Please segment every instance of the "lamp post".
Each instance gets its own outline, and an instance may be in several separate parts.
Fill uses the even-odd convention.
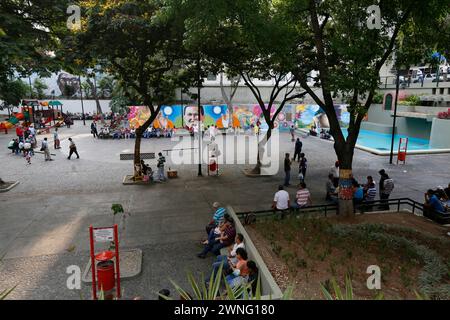
[[[198,172],[198,176],[201,177],[202,175],[202,141],[201,114],[202,116],[201,109],[202,109],[201,104],[201,80],[202,82],[201,75],[200,54],[198,57],[197,69],[198,73],[198,80],[197,91],[198,99],[198,124],[199,144],[199,157]]]
[[[397,71],[396,82],[396,92],[394,108],[394,113],[392,131],[391,147],[390,156],[390,164],[393,164],[393,155],[395,136],[396,122],[397,114],[398,98],[399,92],[399,88],[400,76],[398,68],[397,67],[396,73]]]
[[[85,126],[86,125],[85,118],[84,108],[83,95],[82,89],[81,76],[79,76],[80,92],[80,96],[82,112],[83,125]]]

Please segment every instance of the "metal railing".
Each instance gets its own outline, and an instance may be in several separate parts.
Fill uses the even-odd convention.
[[[425,85],[438,88],[441,86],[439,85],[445,86],[449,84],[450,80],[450,74],[445,77],[442,75],[439,76],[439,82],[437,77],[420,79],[418,78],[409,78],[408,76],[404,76],[400,78],[400,88],[421,88]],[[396,88],[396,80],[397,82],[396,76],[384,76],[380,78],[380,87],[385,89],[390,88]]]
[[[413,214],[423,215],[424,211],[424,206],[423,204],[409,198],[400,198],[398,199],[379,200],[371,201],[366,201],[359,204],[355,204],[354,208],[361,213],[370,212],[376,210],[377,212],[382,211],[391,211],[399,212],[408,209]],[[338,212],[338,204],[323,204],[319,205],[310,206],[298,209],[276,210],[276,209],[253,211],[241,212],[235,213],[239,218],[247,220],[251,214],[256,218],[273,216],[277,214],[281,214],[285,215],[290,214],[321,214],[326,217],[332,213],[337,214]],[[391,210],[391,206],[395,208],[395,210]]]

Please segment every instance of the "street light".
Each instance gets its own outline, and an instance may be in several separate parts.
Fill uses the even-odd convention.
[[[82,110],[82,115],[83,123],[84,127],[86,125],[85,118],[84,108],[83,97],[82,89],[81,76],[79,76],[80,93],[81,104]]]
[[[398,100],[399,90],[400,76],[398,68],[397,67],[396,73],[397,71],[396,82],[396,91],[394,109],[394,113],[392,131],[391,147],[390,156],[390,164],[393,164],[393,155],[395,136],[396,123],[397,113]]]
[[[202,116],[201,109],[201,81],[202,83],[201,74],[200,56],[199,54],[197,66],[198,76],[198,83],[197,87],[198,93],[198,123],[199,143],[199,157],[198,172],[198,176],[201,177],[202,175],[202,137],[201,118],[201,114]]]

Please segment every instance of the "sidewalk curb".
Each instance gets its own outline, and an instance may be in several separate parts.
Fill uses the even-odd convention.
[[[19,184],[19,181],[16,181],[16,182],[12,184],[12,185],[5,189],[0,189],[0,193],[6,192],[9,191],[15,187]],[[12,183],[7,181],[6,181],[6,183]]]

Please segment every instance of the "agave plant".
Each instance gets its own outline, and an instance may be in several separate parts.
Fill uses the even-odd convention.
[[[222,276],[223,267],[222,264],[216,272],[212,272],[210,280],[207,284],[202,273],[201,278],[201,282],[197,281],[191,272],[188,272],[187,276],[191,291],[194,295],[191,295],[172,280],[170,280],[176,291],[182,299],[187,300],[261,300],[262,294],[260,276],[258,276],[254,295],[249,294],[252,290],[252,283],[244,283],[232,288],[226,281],[224,276]],[[283,295],[283,300],[288,300],[292,297],[293,287],[289,287]],[[157,294],[165,300],[171,300],[173,299],[160,293]],[[223,282],[225,289],[221,294],[220,290]]]
[[[331,279],[332,289],[333,287],[334,294],[333,294],[322,284],[321,283],[321,287],[323,294],[327,300],[354,300],[353,288],[352,285],[351,280],[349,276],[346,276],[345,283],[345,290],[344,294],[343,292],[338,284],[334,278]]]
[[[343,292],[338,284],[334,278],[331,279],[331,283],[333,291],[333,293],[322,284],[321,285],[322,292],[325,297],[326,300],[355,300],[355,299],[352,282],[350,276],[347,275],[345,281],[345,292]],[[375,300],[383,300],[384,296],[382,292],[379,292],[375,298]]]

